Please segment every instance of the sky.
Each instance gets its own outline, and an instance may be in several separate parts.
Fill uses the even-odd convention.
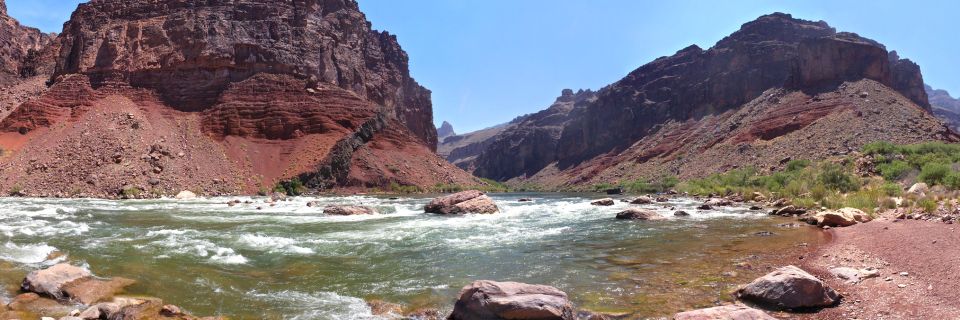
[[[618,80],[634,69],[658,57],[670,55],[692,43],[707,49],[745,23],[765,14],[781,11],[806,20],[824,20],[840,31],[854,32],[882,43],[920,65],[926,82],[936,88],[946,89],[956,96],[960,93],[960,19],[955,18],[960,9],[960,1],[946,0],[909,1],[877,0],[866,1],[816,0],[661,0],[357,0],[375,28],[394,33],[409,56],[412,76],[433,92],[434,115],[437,125],[445,120],[451,122],[457,132],[462,133],[504,123],[520,115],[539,111],[549,106],[564,88],[598,89]],[[6,0],[9,13],[23,24],[58,33],[80,0]]]

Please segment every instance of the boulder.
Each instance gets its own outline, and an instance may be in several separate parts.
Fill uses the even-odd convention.
[[[838,267],[829,270],[830,273],[839,279],[843,280],[847,283],[852,284],[856,284],[862,281],[862,280],[879,276],[879,271],[873,268],[859,269],[852,268],[848,267]]]
[[[591,202],[591,205],[598,206],[612,206],[616,203],[613,199],[609,198],[606,198],[597,200]]]
[[[824,211],[817,213],[814,217],[818,226],[841,227],[845,227],[854,225],[858,223],[867,222],[871,221],[872,219],[869,215],[858,209],[852,208],[841,208],[843,209]]]
[[[157,319],[163,310],[163,301],[157,298],[146,298],[129,298],[115,299],[114,302],[121,308],[117,311],[112,313],[106,313],[109,315],[109,319],[124,320],[148,320]]]
[[[713,208],[713,207],[707,204],[703,204],[699,206],[696,208],[699,210],[712,210]]]
[[[737,298],[753,302],[765,306],[781,309],[811,308],[831,306],[839,301],[840,295],[820,280],[799,268],[792,266],[786,266],[757,279],[736,291]]]
[[[752,195],[752,200],[757,202],[761,202],[766,201],[766,198],[762,193],[758,192],[753,192]]]
[[[380,300],[372,300],[367,302],[367,304],[371,309],[371,313],[375,316],[395,316],[402,315],[403,310],[401,305]]]
[[[929,190],[929,186],[925,183],[919,182],[921,183],[916,183],[911,186],[907,191],[907,193],[916,194],[922,194],[920,195],[927,193]]]
[[[424,207],[425,213],[446,214],[466,214],[470,213],[485,214],[499,213],[499,209],[490,197],[480,191],[474,190],[470,190],[450,195],[436,198]]]
[[[630,202],[632,204],[636,204],[640,205],[645,204],[649,204],[654,202],[654,200],[647,196],[642,196],[635,199]]]
[[[489,320],[502,319],[525,320],[574,320],[574,309],[566,294],[556,288],[543,285],[535,285],[513,282],[498,282],[482,280],[473,283],[463,288],[451,314],[447,320]]]
[[[283,201],[287,200],[287,195],[283,193],[277,192],[273,192],[270,196],[270,201],[272,202]]]
[[[734,203],[730,200],[722,198],[711,198],[704,202],[704,204],[712,207],[723,206],[729,206],[733,204]]]
[[[680,211],[676,211],[674,214],[674,216],[690,216],[690,214],[688,212],[681,210]]]
[[[654,200],[657,202],[668,202],[669,200],[669,198],[661,196],[662,197],[658,197]]]
[[[325,206],[323,213],[327,215],[338,215],[342,216],[355,215],[372,215],[377,213],[375,209],[369,207],[361,206],[342,206],[337,205],[333,206]]]
[[[23,281],[21,287],[24,291],[47,295],[59,299],[64,299],[65,295],[63,291],[65,285],[72,282],[93,276],[88,270],[68,264],[58,264],[46,269],[33,271],[28,274]]]
[[[185,190],[180,192],[175,196],[175,199],[180,200],[187,200],[196,199],[197,195],[191,191]]]
[[[760,310],[748,307],[744,305],[738,304],[736,305],[730,305],[701,309],[683,312],[674,315],[673,320],[775,320],[777,319]]]
[[[627,220],[661,220],[666,219],[654,211],[650,210],[637,208],[629,208],[621,212],[616,215],[616,219]]]
[[[51,315],[55,314],[64,315],[72,311],[73,307],[71,306],[64,305],[55,300],[38,295],[37,293],[30,292],[21,294],[13,298],[13,299],[7,306],[11,311],[22,312],[33,314],[42,314]]]
[[[137,282],[135,280],[117,277],[109,280],[105,280],[90,278],[86,278],[71,282],[63,286],[62,291],[70,300],[81,303],[85,305],[91,305],[95,303],[109,300],[126,288]]]
[[[808,211],[806,209],[800,208],[790,205],[791,206],[786,206],[779,209],[775,210],[772,214],[780,216],[795,216],[804,214]]]

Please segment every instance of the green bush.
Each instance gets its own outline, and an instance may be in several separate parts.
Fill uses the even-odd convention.
[[[889,181],[894,181],[898,180],[904,176],[909,171],[913,170],[913,167],[908,163],[900,160],[896,160],[889,163],[883,163],[878,165],[877,168],[883,178]]]
[[[810,165],[810,161],[808,160],[792,160],[787,163],[785,170],[789,172],[792,171],[798,171],[808,167]]]
[[[818,176],[819,182],[829,189],[844,192],[849,192],[859,190],[859,184],[854,176],[847,173],[842,166],[833,164],[825,164]]]
[[[289,196],[299,196],[307,192],[307,188],[303,184],[299,178],[293,178],[286,181],[281,181],[276,184],[273,191],[279,193],[283,193]]]
[[[960,172],[950,172],[943,180],[943,185],[948,188],[952,190],[960,190]]]
[[[903,190],[902,190],[901,186],[895,183],[884,183],[884,184],[880,186],[880,188],[881,192],[887,196],[893,197],[901,195]]]
[[[918,178],[922,181],[928,184],[933,185],[943,184],[945,178],[951,173],[951,169],[949,165],[942,163],[928,163],[923,165],[920,174]]]
[[[868,143],[862,148],[863,154],[874,155],[883,155],[895,153],[899,152],[900,148],[893,144],[885,141],[878,141],[876,142]]]
[[[916,202],[916,206],[922,208],[925,212],[930,213],[934,213],[938,207],[938,203],[934,199],[928,198],[922,198]]]

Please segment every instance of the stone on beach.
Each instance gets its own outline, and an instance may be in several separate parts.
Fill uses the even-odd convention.
[[[423,208],[426,213],[447,214],[466,214],[470,213],[487,214],[498,213],[499,209],[490,197],[480,191],[474,190],[470,190],[451,195],[435,198]]]
[[[780,309],[790,309],[824,307],[833,305],[840,299],[840,295],[820,280],[801,269],[794,266],[786,266],[757,279],[736,291],[736,296],[740,299],[750,301],[762,305]]]
[[[197,195],[191,191],[185,190],[177,194],[175,197],[178,200],[189,200],[196,199]]]
[[[736,305],[728,305],[682,312],[674,315],[673,320],[773,320],[777,319],[760,310],[743,305],[738,304]]]
[[[447,320],[487,320],[502,319],[525,320],[575,320],[574,309],[566,294],[554,287],[542,285],[535,285],[513,282],[500,282],[481,280],[468,285],[462,289],[453,311]]]
[[[68,264],[58,264],[46,269],[31,271],[25,278],[22,283],[21,288],[25,291],[47,295],[59,299],[64,299],[65,295],[63,291],[65,285],[72,282],[93,276],[88,270]]]
[[[841,227],[845,227],[854,225],[858,223],[863,223],[871,221],[872,219],[869,215],[858,209],[852,208],[841,208],[843,209],[824,211],[816,213],[814,217],[818,226]]]

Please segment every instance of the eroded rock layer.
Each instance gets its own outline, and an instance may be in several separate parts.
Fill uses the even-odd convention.
[[[640,178],[653,178],[665,175],[700,176],[730,168],[730,162],[740,166],[756,165],[768,168],[784,157],[816,158],[856,149],[870,139],[907,142],[956,138],[933,119],[919,66],[888,51],[883,45],[852,33],[838,32],[826,23],[796,19],[787,14],[774,13],[744,24],[741,29],[706,50],[692,45],[671,56],[659,58],[635,70],[619,81],[598,91],[593,98],[578,104],[559,127],[531,122],[498,135],[493,141],[510,142],[509,147],[492,143],[477,157],[475,174],[501,180],[522,180],[557,187]],[[753,154],[750,158],[738,157],[754,146],[765,149],[782,139],[797,139],[794,135],[822,138],[816,144],[800,140],[807,149],[782,148],[772,160],[770,154]],[[878,132],[833,121],[849,116],[849,110],[857,110],[855,118],[876,118],[881,123],[917,126],[903,130],[891,128]],[[835,123],[834,136],[806,130],[818,124]]]

